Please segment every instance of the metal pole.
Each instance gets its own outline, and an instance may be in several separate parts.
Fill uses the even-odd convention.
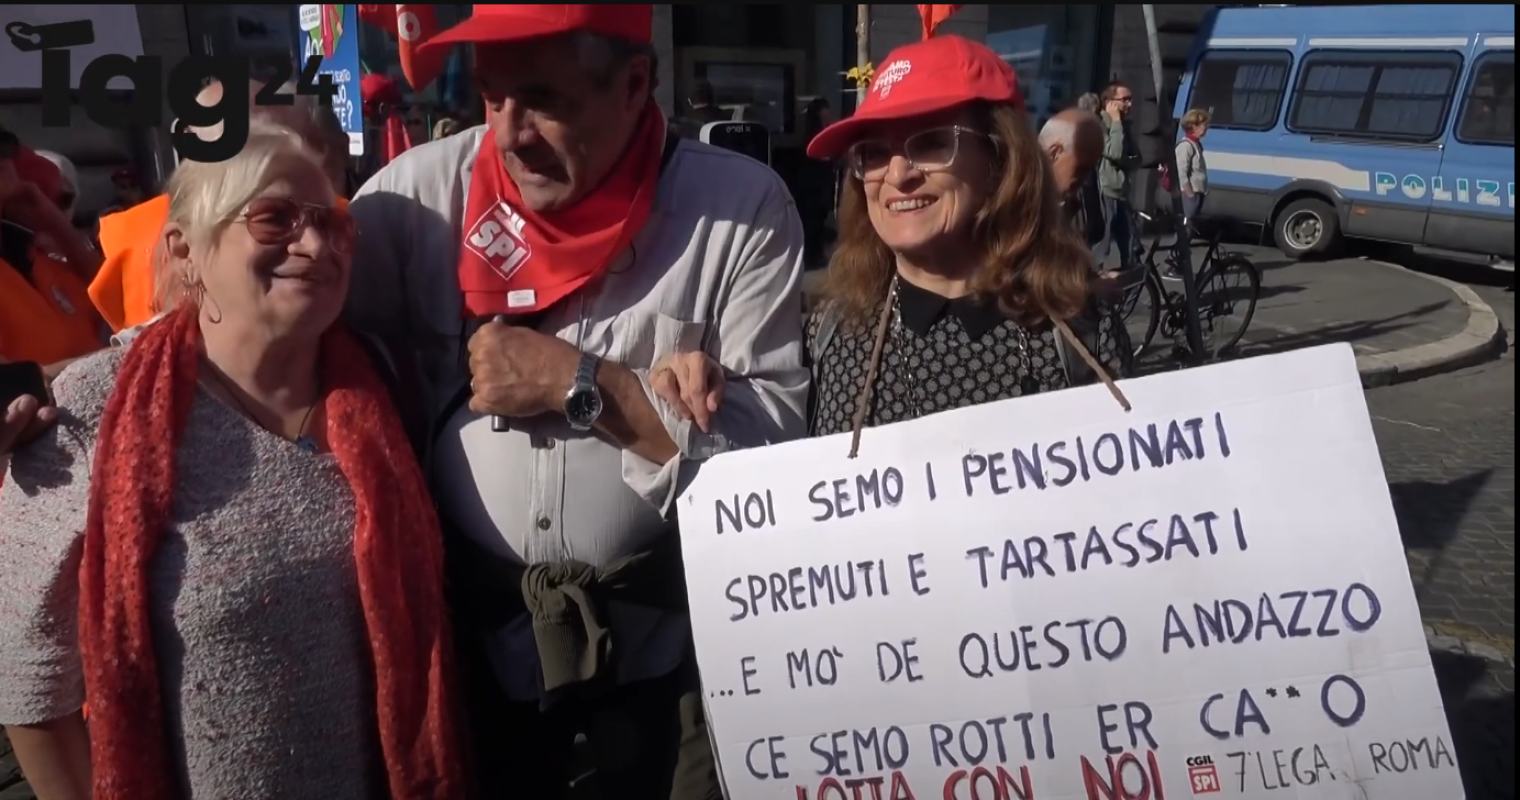
[[[870,34],[871,30],[871,4],[859,4],[857,6],[855,31],[856,35],[856,67],[861,67],[871,62]],[[858,109],[865,97],[866,87],[857,87],[856,94],[856,108]]]
[[[1166,142],[1162,157],[1173,179],[1168,193],[1173,220],[1177,220],[1176,269],[1183,283],[1185,303],[1185,328],[1190,364],[1200,363],[1205,356],[1198,311],[1198,291],[1192,265],[1190,239],[1186,222],[1182,217],[1182,198],[1175,154],[1175,126],[1170,109],[1165,106],[1166,94],[1158,30],[1154,4],[1142,5],[1147,32],[1152,75],[1161,130]]]

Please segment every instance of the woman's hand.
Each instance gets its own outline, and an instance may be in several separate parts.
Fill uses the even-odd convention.
[[[722,367],[703,352],[686,352],[668,355],[657,363],[649,376],[651,387],[659,397],[672,406],[683,419],[693,421],[703,433],[711,433],[712,417],[720,407],[726,381]]]

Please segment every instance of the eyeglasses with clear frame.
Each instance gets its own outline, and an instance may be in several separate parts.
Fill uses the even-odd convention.
[[[253,200],[236,220],[245,226],[254,240],[262,245],[288,245],[297,240],[308,226],[314,227],[323,234],[334,251],[343,254],[351,254],[356,236],[356,227],[352,218],[346,211],[332,207],[299,203],[289,198],[270,197]]]
[[[984,132],[958,125],[951,125],[917,132],[903,140],[900,150],[881,140],[863,140],[852,145],[846,153],[846,162],[852,174],[861,181],[875,181],[883,178],[894,156],[900,153],[914,170],[925,173],[945,171],[952,167],[960,151],[963,136],[975,136],[984,138],[995,143],[995,139]]]

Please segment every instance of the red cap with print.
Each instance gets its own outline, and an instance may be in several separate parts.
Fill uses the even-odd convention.
[[[653,5],[647,4],[488,4],[473,5],[472,15],[453,27],[430,38],[422,46],[422,50],[430,50],[437,46],[459,43],[507,43],[579,31],[585,31],[613,37],[637,44],[648,44],[652,41]]]
[[[1014,69],[987,46],[957,36],[945,35],[897,48],[884,59],[855,114],[824,129],[807,146],[809,157],[824,159],[838,157],[874,123],[903,119],[943,111],[973,101],[983,101],[1022,107],[1024,102]]]

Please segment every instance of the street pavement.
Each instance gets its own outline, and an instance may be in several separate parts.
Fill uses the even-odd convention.
[[[1367,398],[1409,561],[1468,794],[1468,800],[1509,800],[1515,797],[1514,636],[1515,588],[1515,362],[1512,348],[1497,360],[1468,369],[1368,391]],[[1513,347],[1514,315],[1513,276],[1447,262],[1416,258],[1404,262],[1411,267],[1465,283],[1496,312]]]
[[[1367,398],[1409,561],[1469,800],[1512,800],[1514,796],[1514,583],[1515,549],[1514,354],[1509,350],[1496,360],[1456,372],[1367,391]],[[1468,312],[1449,289],[1415,275],[1354,258],[1317,263],[1293,263],[1264,248],[1233,247],[1246,252],[1263,269],[1263,295],[1241,355],[1276,352],[1335,341],[1350,341],[1359,355],[1388,353],[1448,337],[1462,330]],[[1514,310],[1512,275],[1404,254],[1395,259],[1409,269],[1465,283],[1495,311],[1513,344]],[[5,742],[0,735],[0,800],[32,800]]]
[[[1468,308],[1451,290],[1419,274],[1355,256],[1324,261],[1293,262],[1272,248],[1233,244],[1227,250],[1246,255],[1261,271],[1262,287],[1255,313],[1238,347],[1236,357],[1250,357],[1337,342],[1350,342],[1358,357],[1385,355],[1438,341],[1462,332],[1468,321]],[[1139,370],[1145,373],[1176,367],[1169,344],[1158,334],[1156,344],[1143,356]],[[1171,280],[1163,283],[1169,291],[1181,293],[1181,281]],[[1141,323],[1136,316],[1129,321],[1132,334]],[[1195,265],[1201,261],[1203,248],[1194,248]]]

